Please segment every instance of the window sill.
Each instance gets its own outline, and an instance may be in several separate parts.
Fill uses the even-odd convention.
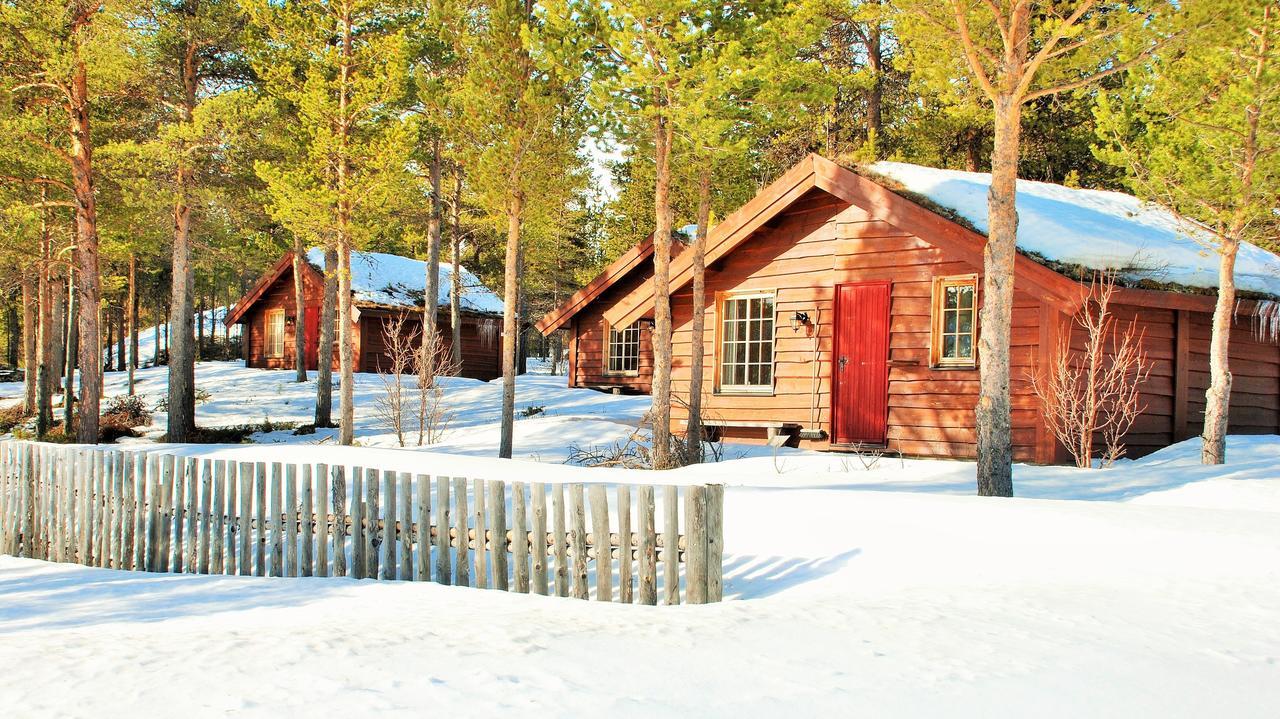
[[[968,364],[932,364],[928,367],[931,370],[948,371],[953,370],[972,371],[977,369],[976,363],[970,363]]]
[[[639,377],[639,371],[631,372],[610,372],[606,371],[603,376],[610,378],[618,378],[620,379],[635,378]]]
[[[756,389],[748,388],[730,388],[718,389],[713,393],[717,396],[776,396],[773,387]]]

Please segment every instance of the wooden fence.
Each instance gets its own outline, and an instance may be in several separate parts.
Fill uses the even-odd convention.
[[[72,447],[28,442],[0,441],[0,553],[99,567],[158,572],[295,577],[325,576],[420,581],[586,599],[627,603],[664,604],[717,602],[722,598],[723,485],[676,486],[530,483],[437,476],[338,465],[241,462],[176,456],[159,451]]]

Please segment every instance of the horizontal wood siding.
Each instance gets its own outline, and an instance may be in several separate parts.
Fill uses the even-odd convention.
[[[1228,432],[1238,434],[1280,434],[1280,344],[1261,342],[1253,330],[1250,317],[1237,316],[1231,332],[1229,347],[1229,367],[1232,377]],[[1190,426],[1185,429],[1189,437],[1201,434],[1204,419],[1205,393],[1210,383],[1208,349],[1211,335],[1212,316],[1208,313],[1188,312],[1190,336],[1188,359],[1188,398],[1187,419]]]
[[[815,191],[707,272],[705,417],[724,423],[773,421],[809,426],[813,397],[814,336],[808,329],[792,330],[791,319],[798,310],[807,313],[816,328],[818,373],[816,386],[817,426],[831,434],[831,393],[833,289],[836,284],[886,280],[891,281],[887,448],[908,455],[971,457],[975,454],[974,410],[978,389],[977,370],[929,368],[932,277],[975,273],[981,270],[861,211]],[[775,290],[775,382],[772,396],[717,394],[714,389],[715,292],[750,290]],[[1012,374],[1014,450],[1018,461],[1035,461],[1038,416],[1029,378],[1039,347],[1040,301],[1026,292],[1016,292],[1013,322]],[[691,294],[686,291],[674,297],[673,388],[687,398],[691,323]],[[723,429],[723,436],[748,440],[765,438],[763,429]],[[672,412],[677,429],[687,417],[678,401]],[[805,447],[826,448],[827,442],[802,442]]]
[[[464,315],[462,319],[462,364],[458,376],[487,381],[500,376],[501,318]],[[361,344],[362,350],[359,369],[365,372],[377,372],[389,363],[385,348],[384,325],[393,318],[389,313],[364,311],[360,323]],[[448,309],[444,307],[439,314],[437,327],[443,335],[445,349],[451,346],[450,319]],[[406,319],[404,331],[419,334],[422,324],[419,314],[415,312]],[[420,347],[420,338],[413,346]]]
[[[652,261],[648,260],[602,293],[600,297],[576,316],[576,341],[571,347],[574,361],[570,363],[572,374],[569,379],[569,385],[575,387],[615,387],[630,392],[648,393],[651,387],[653,363],[651,327],[645,323],[640,334],[640,359],[638,371],[632,375],[608,374],[605,370],[605,358],[607,334],[603,311],[643,282],[652,281]]]

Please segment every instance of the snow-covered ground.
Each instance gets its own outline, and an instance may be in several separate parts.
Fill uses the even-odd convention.
[[[664,473],[658,482],[724,481],[726,601],[718,605],[647,608],[401,582],[147,575],[0,557],[0,704],[12,716],[356,716],[412,710],[479,715],[758,716],[807,714],[893,716],[1280,716],[1280,437],[1230,437],[1226,467],[1202,468],[1194,441],[1103,471],[1017,466],[1014,500],[974,497],[972,462],[879,460],[731,445],[724,462]],[[400,450],[363,408],[357,423],[361,448],[335,447],[325,436],[260,435],[261,445],[180,447],[191,454],[335,462],[487,478],[653,482],[652,473],[559,465],[568,444],[602,444],[627,436],[648,400],[564,388],[562,377],[525,376],[518,386],[517,407],[543,406],[544,413],[516,421],[517,461],[495,460],[498,384],[450,379],[447,397],[458,413],[451,435],[431,450]],[[310,418],[313,384],[292,384],[288,373],[246,369],[234,362],[199,366],[197,382],[214,396],[196,412],[205,425]],[[141,372],[143,392],[160,396],[164,369]],[[379,379],[361,376],[358,406],[370,404]]]

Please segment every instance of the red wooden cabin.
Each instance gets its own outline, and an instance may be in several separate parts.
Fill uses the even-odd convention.
[[[384,347],[384,324],[399,315],[407,315],[406,331],[420,328],[425,280],[425,262],[382,253],[352,252],[353,330],[356,371],[375,372],[389,364]],[[295,307],[293,253],[286,253],[230,311],[226,322],[244,324],[242,337],[246,366],[289,370],[295,366],[295,340],[299,313]],[[464,269],[460,278],[463,285],[462,312],[462,376],[487,381],[500,376],[501,300]],[[318,322],[323,293],[324,273],[323,253],[312,248],[303,264],[305,304],[301,311],[306,365],[311,371],[317,367],[319,337]],[[450,314],[448,294],[452,279],[449,265],[441,264],[440,294],[437,309],[437,323],[447,346],[450,341]],[[333,363],[336,370],[339,357],[335,348]]]
[[[898,183],[871,172],[857,173],[812,154],[712,229],[707,242],[704,396],[706,423],[727,438],[751,440],[790,434],[790,443],[822,449],[880,446],[909,455],[966,458],[974,456],[983,235],[974,228],[985,223],[985,176],[880,162],[871,170],[897,173],[909,181]],[[1020,461],[1051,463],[1066,459],[1045,422],[1029,379],[1034,368],[1050,366],[1087,288],[1063,272],[1080,266],[1070,258],[1131,252],[1135,246],[1164,255],[1148,272],[1122,262],[1103,265],[1124,268],[1112,308],[1121,323],[1137,318],[1153,368],[1141,391],[1146,410],[1126,438],[1130,456],[1139,456],[1200,433],[1208,375],[1207,356],[1216,282],[1216,256],[1200,257],[1175,238],[1163,211],[1144,209],[1130,196],[1019,182],[1020,252],[1015,267],[1011,383],[1015,456]],[[536,325],[545,335],[564,328],[569,333],[569,385],[648,392],[651,374],[652,246],[647,242],[634,248]],[[1280,295],[1280,258],[1248,245],[1237,267],[1237,284],[1255,299],[1241,300],[1231,341],[1231,433],[1280,433],[1280,347],[1274,342],[1276,305],[1265,298]],[[681,252],[672,260],[673,388],[677,398],[688,394],[691,319],[691,253]],[[673,430],[680,431],[686,416],[679,400],[673,408]],[[823,440],[801,440],[799,429],[821,431]],[[1259,320],[1271,317],[1270,331],[1259,332]],[[1079,243],[1093,231],[1098,239]],[[963,216],[980,211],[976,222]]]

